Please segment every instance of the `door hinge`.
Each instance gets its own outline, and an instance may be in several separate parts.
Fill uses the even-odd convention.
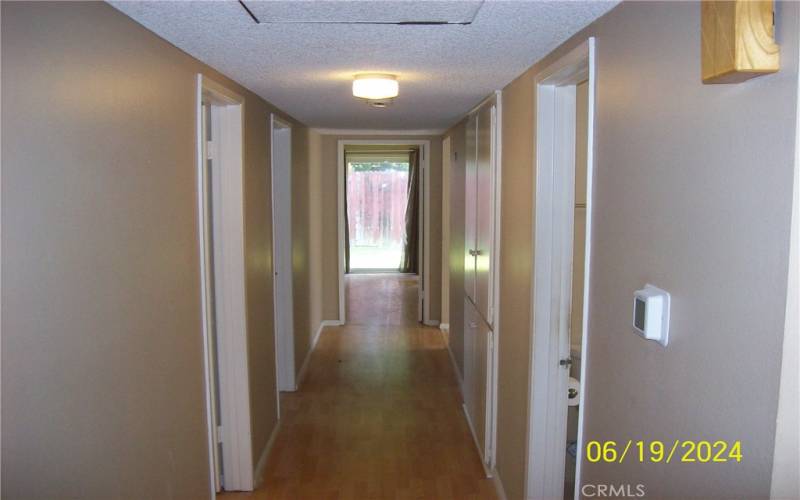
[[[217,427],[217,441],[220,445],[223,441],[222,440],[222,432],[223,430],[221,425],[220,425],[218,426]]]
[[[207,159],[212,160],[214,159],[214,155],[213,153],[214,149],[214,145],[213,141],[207,141],[206,150],[206,155]]]

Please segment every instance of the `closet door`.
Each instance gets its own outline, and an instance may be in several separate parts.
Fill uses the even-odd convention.
[[[475,278],[476,270],[477,227],[476,223],[477,203],[477,157],[476,152],[477,144],[476,137],[477,117],[473,115],[469,118],[466,129],[465,182],[465,244],[464,267],[464,285],[466,294],[474,303],[476,299],[476,282]]]
[[[487,103],[478,111],[476,182],[477,187],[476,200],[476,242],[475,301],[478,311],[488,324],[492,325],[491,296],[492,270],[492,253],[494,237],[494,187],[493,183],[494,175],[495,108],[494,103]]]
[[[493,399],[493,387],[491,383],[492,365],[492,333],[489,327],[483,320],[473,304],[469,300],[465,300],[464,309],[464,403],[475,437],[482,460],[488,465],[490,460],[492,419],[491,406]]]
[[[491,359],[490,344],[491,331],[485,322],[479,320],[475,340],[474,358],[475,374],[475,415],[472,421],[475,427],[476,439],[479,445],[481,457],[485,464],[489,463],[490,444],[489,440],[490,432],[490,423],[489,404],[491,400],[491,392],[492,388],[489,379]]]
[[[475,398],[477,381],[476,379],[475,350],[476,338],[480,321],[473,304],[469,299],[464,299],[464,362],[463,385],[464,406],[471,423],[474,423],[474,417],[476,410],[476,402]]]

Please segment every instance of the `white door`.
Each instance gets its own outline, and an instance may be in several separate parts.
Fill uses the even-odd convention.
[[[272,176],[273,242],[274,303],[275,315],[276,358],[278,370],[278,388],[282,391],[296,391],[294,352],[292,264],[291,168],[291,127],[272,115],[271,120]]]
[[[463,383],[465,411],[468,417],[481,458],[485,465],[488,472],[491,468],[493,434],[491,403],[493,399],[494,389],[491,378],[491,374],[493,370],[492,332],[470,300],[464,299],[464,376]]]
[[[474,302],[476,301],[476,282],[475,275],[477,240],[477,139],[478,116],[471,115],[466,127],[465,182],[465,230],[464,285],[467,296]]]
[[[494,135],[493,131],[495,124],[495,106],[486,104],[478,111],[476,179],[476,190],[475,279],[475,295],[474,300],[478,311],[485,321],[491,325],[492,321],[490,308],[491,268],[493,253],[494,235],[493,230],[495,213],[493,204],[494,172]]]

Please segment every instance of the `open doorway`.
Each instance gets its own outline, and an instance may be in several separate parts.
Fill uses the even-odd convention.
[[[245,299],[243,160],[243,97],[198,74],[197,85],[197,165],[201,279],[206,390],[211,497],[221,490],[253,490],[253,478]]]
[[[418,189],[419,185],[419,151],[417,147],[391,146],[348,146],[345,150],[346,180],[345,210],[346,214],[346,274],[396,272],[411,274],[418,274],[418,250],[417,246],[419,219]]]
[[[414,278],[417,300],[417,321],[426,323],[430,318],[428,294],[429,243],[427,237],[429,224],[428,197],[428,161],[429,141],[376,140],[340,140],[338,144],[339,320],[342,325],[347,321],[347,283],[361,274],[391,273],[402,274],[406,280]]]
[[[526,498],[579,498],[583,449],[583,407],[587,384],[585,368],[589,354],[586,350],[592,206],[594,82],[594,38],[586,41],[542,72],[535,81],[536,123],[536,197],[534,211],[534,262],[532,311],[532,358],[529,410],[530,422]]]

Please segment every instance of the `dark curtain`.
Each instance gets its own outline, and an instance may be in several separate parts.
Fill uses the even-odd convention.
[[[409,273],[418,274],[419,268],[418,242],[419,228],[419,177],[420,173],[419,162],[419,149],[414,149],[409,154],[408,198],[405,216],[405,233],[403,245],[403,254],[400,271],[404,273]]]
[[[347,155],[345,152],[344,165],[344,173],[343,171],[344,179],[343,201],[344,211],[344,242],[345,264],[345,273],[350,273],[351,269],[350,260],[350,249],[349,226],[348,206],[347,187],[348,187],[347,178],[348,163],[347,162]]]

